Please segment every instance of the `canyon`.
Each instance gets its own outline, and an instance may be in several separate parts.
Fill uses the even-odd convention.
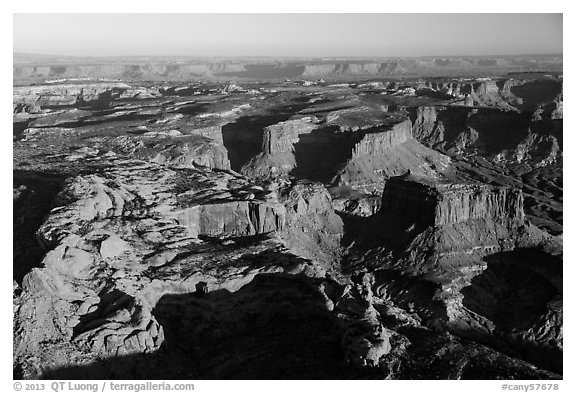
[[[123,61],[99,60],[89,65],[82,59],[49,59],[34,63],[24,55],[14,66],[13,113],[13,301],[14,379],[561,379],[563,374],[563,86],[561,58],[540,56],[534,61],[513,58],[379,59],[351,61],[244,61],[210,62],[188,59]]]

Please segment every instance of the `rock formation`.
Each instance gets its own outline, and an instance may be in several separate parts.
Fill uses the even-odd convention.
[[[291,62],[225,61],[131,62],[110,64],[96,60],[90,65],[15,66],[15,79],[39,84],[15,87],[13,108],[14,214],[13,297],[15,378],[78,379],[550,379],[561,378],[563,342],[562,272],[562,103],[561,76],[523,73],[516,79],[454,78],[454,69],[483,69],[495,75],[512,67],[510,58],[448,58]],[[419,77],[423,69],[449,76],[431,79]],[[381,80],[382,76],[403,74],[402,80]],[[121,74],[120,81],[69,78],[112,78]]]
[[[383,185],[387,178],[405,173],[409,170],[421,175],[439,177],[441,172],[446,170],[450,162],[449,158],[422,145],[412,137],[412,124],[410,120],[406,120],[388,128],[365,134],[362,138],[354,147],[352,156],[338,173],[338,184],[345,185],[351,185],[367,192],[377,190]]]
[[[541,250],[554,239],[526,221],[523,209],[522,191],[476,184],[456,184],[408,175],[388,180],[382,198],[382,207],[372,218],[366,233],[365,244],[359,243],[346,258],[350,266],[368,266],[386,277],[382,289],[374,289],[374,293],[386,293],[392,302],[406,309],[413,308],[426,325],[440,329],[446,329],[458,335],[477,338],[498,348],[513,348],[518,351],[534,348],[527,360],[545,362],[552,369],[557,370],[562,345],[561,316],[558,294],[561,290],[557,281],[560,266],[557,257]],[[505,295],[488,295],[488,288],[513,288],[515,279],[530,281],[542,289],[541,300],[527,300],[526,305],[509,305],[518,318],[505,322],[496,310],[504,300]],[[517,264],[524,254],[531,252],[550,263],[549,267],[540,270]],[[497,296],[491,309],[483,304],[482,296]],[[369,243],[371,251],[362,251]],[[493,280],[503,280],[499,285]]]
[[[496,189],[486,185],[476,184],[456,184],[444,181],[439,181],[410,175],[397,178],[393,178],[388,181],[382,197],[381,214],[385,216],[392,213],[405,219],[407,227],[414,224],[420,227],[431,227],[455,224],[469,220],[484,219],[498,221],[520,221],[524,219],[522,194],[520,190]]]
[[[283,238],[288,247],[298,254],[324,261],[326,270],[334,267],[333,255],[342,234],[342,223],[332,210],[328,193],[320,186],[297,185],[285,192],[283,197],[230,173],[193,170],[171,170],[162,166],[136,161],[117,161],[111,170],[95,175],[79,176],[69,179],[58,197],[58,204],[38,231],[39,238],[48,251],[40,267],[34,269],[22,280],[23,295],[18,299],[16,358],[18,363],[33,355],[39,363],[26,362],[25,375],[37,376],[59,365],[65,359],[75,359],[81,363],[88,359],[152,352],[158,349],[164,339],[162,328],[151,313],[156,302],[169,287],[178,292],[190,291],[200,281],[208,282],[214,288],[219,279],[204,268],[190,266],[182,271],[184,261],[210,254],[212,269],[220,270],[233,254],[224,252],[219,260],[213,260],[216,246],[201,238],[229,238],[230,244],[235,245],[235,238],[248,238],[276,233],[278,239],[257,245],[253,252],[281,249]],[[238,280],[244,284],[263,270],[283,269],[266,265],[241,273],[245,266],[236,272],[226,268],[226,275],[239,273]],[[167,276],[159,277],[159,270],[180,264],[175,282]],[[60,344],[41,355],[41,340],[49,340]],[[230,285],[235,281],[222,278],[222,285]],[[239,258],[246,254],[239,249],[233,252]],[[297,265],[291,264],[285,269],[294,269]],[[306,270],[306,262],[298,268]],[[90,356],[83,354],[88,349]]]
[[[263,132],[262,152],[252,159],[243,169],[243,173],[252,176],[257,176],[263,178],[275,177],[290,173],[297,165],[295,151],[295,145],[300,142],[300,135],[305,134],[309,134],[318,128],[317,121],[311,117],[302,117],[304,118],[290,120],[266,127]]]
[[[479,154],[497,161],[508,160],[518,162],[524,162],[538,167],[542,161],[542,149],[540,142],[545,140],[554,145],[558,145],[561,138],[561,131],[549,120],[530,120],[524,115],[492,110],[468,109],[449,107],[437,106],[435,107],[419,107],[415,109],[413,131],[415,138],[428,146],[433,146],[444,150],[449,153],[452,151],[467,154]],[[558,149],[553,148],[554,152],[550,152],[547,162],[552,163],[558,158]],[[518,149],[527,153],[515,154]]]
[[[339,59],[282,61],[274,62],[236,59],[227,61],[192,59],[183,58],[176,62],[158,58],[151,58],[141,61],[129,58],[123,59],[108,59],[80,58],[62,59],[57,57],[33,59],[16,55],[14,60],[13,75],[15,80],[33,80],[44,79],[53,80],[77,78],[99,78],[158,81],[177,80],[244,78],[270,79],[304,77],[319,78],[336,78],[349,77],[414,75],[419,76],[451,76],[455,74],[487,73],[502,74],[513,71],[539,71],[543,69],[561,72],[563,62],[554,56],[524,56],[525,60],[519,64],[514,57],[500,56],[493,58],[459,58],[455,57],[448,59],[420,58],[397,58],[343,61]]]

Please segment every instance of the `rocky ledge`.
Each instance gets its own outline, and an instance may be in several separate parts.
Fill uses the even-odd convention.
[[[382,195],[382,206],[379,214],[383,216],[395,215],[405,220],[405,226],[417,225],[424,228],[458,223],[476,219],[485,219],[503,222],[521,222],[524,218],[522,191],[511,188],[497,187],[475,183],[454,183],[447,180],[430,179],[411,174],[389,179]]]
[[[438,179],[450,167],[450,158],[422,145],[412,136],[412,122],[408,119],[403,121],[388,127],[384,127],[365,134],[355,145],[351,157],[339,171],[336,182],[340,185],[348,185],[368,193],[380,193],[387,179],[411,171],[419,175]]]
[[[364,221],[364,234],[350,247],[344,261],[352,271],[369,268],[383,287],[372,289],[402,308],[414,311],[425,325],[435,329],[446,330],[465,337],[471,337],[505,352],[531,361],[555,371],[561,370],[562,346],[562,314],[561,253],[561,240],[540,230],[527,221],[523,211],[523,196],[520,190],[477,184],[447,182],[408,174],[388,180],[382,196],[382,206],[378,212]],[[520,296],[515,303],[509,299],[521,287],[531,287],[535,296]],[[529,254],[541,262],[520,262]]]
[[[22,283],[22,295],[17,299],[15,361],[22,366],[24,375],[35,376],[73,361],[83,363],[91,359],[152,352],[160,347],[164,339],[162,328],[151,313],[158,299],[167,291],[178,293],[194,291],[200,282],[206,282],[216,289],[223,285],[230,289],[243,285],[262,272],[302,271],[306,269],[307,260],[291,257],[295,261],[284,265],[264,264],[255,267],[241,264],[232,269],[235,259],[263,252],[289,255],[286,245],[299,254],[325,261],[325,268],[330,270],[334,249],[342,234],[342,223],[332,209],[329,194],[320,186],[297,185],[279,190],[273,186],[265,188],[231,172],[187,169],[179,170],[141,161],[116,159],[111,170],[69,178],[57,198],[57,205],[36,233],[40,241],[48,251],[40,265],[25,276]],[[254,239],[245,248],[241,239]],[[43,348],[46,341],[59,344]],[[271,237],[266,242],[258,236]]]

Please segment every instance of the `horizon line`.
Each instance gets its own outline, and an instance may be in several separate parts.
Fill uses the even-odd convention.
[[[280,58],[297,59],[336,59],[340,58],[351,59],[372,59],[431,58],[478,57],[505,57],[528,56],[563,56],[563,52],[542,53],[544,52],[526,53],[488,54],[479,54],[475,55],[459,54],[429,55],[405,55],[399,56],[371,55],[360,55],[356,56],[342,55],[311,56],[297,55],[206,55],[200,54],[196,55],[182,54],[158,55],[160,54],[114,55],[80,55],[58,54],[35,53],[29,52],[13,52],[13,56],[17,55],[47,57],[61,57],[103,59],[140,58],[224,58],[231,59],[254,58],[265,58],[276,59]]]

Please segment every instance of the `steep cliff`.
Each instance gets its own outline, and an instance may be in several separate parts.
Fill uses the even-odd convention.
[[[354,147],[352,157],[355,158],[365,156],[371,156],[380,154],[385,151],[403,143],[412,138],[411,122],[408,120],[395,125],[385,132],[381,132],[367,133]]]
[[[222,285],[230,290],[241,287],[263,272],[276,272],[297,267],[319,273],[322,267],[309,267],[306,261],[289,253],[284,242],[296,253],[318,257],[328,267],[334,264],[334,253],[342,234],[342,223],[332,209],[329,196],[323,186],[297,185],[287,190],[280,203],[276,190],[265,189],[240,176],[223,171],[177,170],[140,161],[114,159],[114,168],[94,175],[80,175],[67,180],[54,208],[37,232],[38,239],[48,251],[39,267],[31,270],[23,279],[22,294],[16,301],[16,320],[15,358],[25,376],[38,376],[52,369],[67,365],[71,361],[81,364],[98,359],[154,352],[164,343],[164,333],[152,310],[164,293],[192,292],[199,282],[209,282],[216,288]],[[260,253],[277,262],[251,266],[250,256]],[[56,344],[43,351],[45,340]],[[287,208],[293,213],[287,217]]]
[[[418,140],[430,146],[432,146],[444,140],[444,128],[443,124],[437,124],[438,118],[438,108],[435,106],[426,107],[422,106],[421,107],[417,107],[413,126],[413,136]]]
[[[517,353],[523,358],[555,371],[561,370],[562,348],[562,310],[561,285],[558,280],[561,275],[561,261],[556,252],[544,251],[548,244],[557,244],[557,240],[533,226],[525,219],[522,191],[514,189],[481,184],[455,183],[407,175],[388,179],[383,193],[381,209],[365,223],[364,235],[345,258],[345,263],[354,269],[361,267],[374,271],[379,276],[374,293],[402,308],[417,314],[424,324],[438,330],[447,330],[459,335],[476,339],[509,353]],[[530,287],[532,291],[521,294],[515,291],[521,287]],[[539,262],[525,262],[528,255],[533,255]],[[511,293],[516,293],[515,301],[510,301]]]
[[[293,119],[278,123],[264,128],[262,142],[262,152],[256,156],[247,164],[242,168],[242,172],[248,176],[256,176],[262,178],[269,178],[288,174],[296,168],[297,162],[295,147],[300,141],[300,136],[309,134],[319,127],[318,120],[314,117],[305,117],[297,119]]]
[[[495,188],[481,184],[459,184],[423,178],[413,175],[389,178],[382,196],[382,203],[379,215],[393,215],[404,218],[406,227],[414,224],[424,228],[445,225],[449,225],[476,219],[483,219],[504,222],[522,222],[524,217],[522,191],[513,189]]]
[[[367,248],[380,244],[391,255],[381,261],[387,266],[389,258],[393,266],[412,273],[425,274],[437,281],[451,280],[461,269],[473,271],[486,264],[481,260],[488,255],[512,250],[517,247],[535,247],[549,236],[527,222],[523,209],[523,196],[522,191],[506,187],[498,187],[475,183],[454,183],[444,180],[427,178],[412,174],[388,179],[382,195],[381,208],[370,220],[370,229],[366,236]]]
[[[286,242],[287,247],[297,254],[309,259],[319,261],[328,270],[339,269],[340,251],[340,242],[344,233],[344,227],[341,219],[334,210],[331,197],[327,190],[320,184],[310,184],[305,181],[294,184],[288,188],[281,190],[280,200],[286,208],[286,224],[280,234],[281,238]]]
[[[360,141],[354,145],[352,156],[338,172],[337,181],[339,185],[350,185],[369,193],[381,189],[387,178],[411,171],[416,174],[437,177],[449,167],[449,158],[437,152],[422,145],[412,137],[412,124],[410,120],[406,120],[392,126],[365,133]]]
[[[294,144],[298,142],[298,136],[301,134],[307,134],[317,128],[317,120],[312,117],[304,117],[304,118],[286,121],[265,128],[263,138],[263,153],[272,155],[279,153],[294,152]]]
[[[13,94],[13,104],[14,108],[24,105],[49,108],[90,105],[94,106],[98,105],[102,106],[106,105],[115,98],[127,98],[137,96],[144,99],[147,94],[150,97],[156,97],[161,95],[153,89],[135,89],[125,83],[117,82],[102,82],[98,83],[88,82],[90,83],[62,84],[15,87]]]
[[[414,137],[427,146],[438,148],[450,153],[481,155],[496,162],[524,163],[537,167],[554,163],[561,157],[562,145],[562,126],[561,121],[529,118],[528,114],[522,114],[491,109],[478,109],[437,106],[431,107],[418,107],[411,110],[411,115],[414,120],[413,131]],[[562,108],[560,103],[553,108]],[[549,113],[558,113],[549,108]]]

